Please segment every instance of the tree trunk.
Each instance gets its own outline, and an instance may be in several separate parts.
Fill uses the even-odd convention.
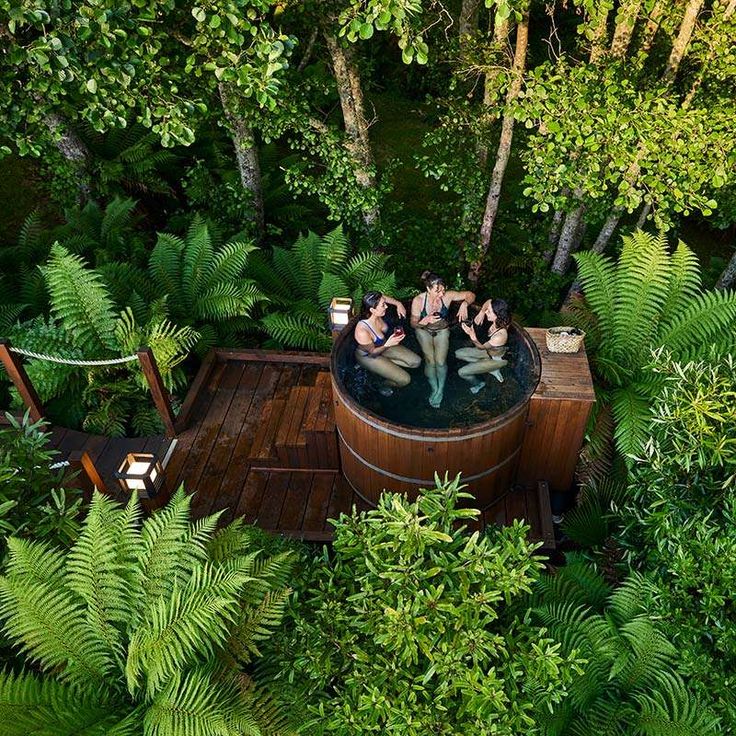
[[[486,72],[484,81],[483,114],[484,122],[489,124],[497,117],[491,111],[492,102],[494,98],[493,93],[497,80],[502,72],[501,68],[497,68]],[[510,32],[510,25],[508,19],[497,19],[494,26],[493,47],[499,49],[507,44]],[[481,169],[485,170],[488,159],[488,148],[483,140],[477,147],[477,151],[479,162]]]
[[[551,263],[555,250],[556,246],[559,241],[561,230],[565,215],[564,210],[555,210],[548,235],[548,243],[550,247],[543,254],[544,259],[547,263]]]
[[[90,159],[90,153],[87,147],[59,113],[53,112],[44,115],[43,119],[45,124],[52,135],[55,145],[65,160],[71,164],[78,174],[77,185],[79,203],[83,204],[89,199],[91,192],[91,186],[89,177],[88,166]]]
[[[704,3],[704,0],[689,0],[679,31],[674,43],[662,78],[664,82],[669,83],[673,82],[690,42],[697,17]]]
[[[497,215],[502,183],[510,155],[514,127],[513,104],[521,89],[526,62],[528,39],[529,12],[527,8],[517,27],[517,32],[513,66],[511,71],[512,77],[507,91],[500,139],[485,208],[480,234],[479,251],[476,258],[472,261],[469,269],[468,278],[471,284],[477,284],[482,268],[482,264],[489,247],[494,223]]]
[[[699,72],[683,102],[683,108],[689,107],[707,72],[708,67],[713,58],[717,54],[716,49],[717,45],[711,37],[710,47],[708,53],[702,62]],[[721,19],[723,22],[736,12],[736,0],[729,0],[728,4],[724,9]]]
[[[730,289],[736,282],[736,250],[716,283],[716,289],[723,290]]]
[[[345,129],[348,139],[349,150],[353,159],[356,179],[363,188],[374,192],[376,188],[375,165],[368,133],[369,126],[364,111],[364,104],[359,72],[352,59],[350,50],[343,48],[338,40],[333,36],[325,35],[326,42],[332,61],[333,73],[336,80]],[[377,206],[367,206],[363,212],[363,220],[369,228],[373,227],[379,219],[379,210]]]
[[[645,203],[642,208],[636,223],[636,229],[642,229],[652,208],[652,203]]]
[[[567,214],[561,233],[551,270],[555,273],[562,275],[566,272],[569,266],[570,257],[576,244],[576,240],[580,232],[581,223],[585,210],[585,204],[580,204],[573,210]]]
[[[624,208],[620,205],[612,208],[612,209],[593,245],[591,249],[598,253],[602,253],[605,249],[623,214]]]
[[[654,5],[648,17],[648,20],[642,33],[638,52],[644,56],[648,56],[650,50],[657,32],[660,26],[660,22],[664,12],[665,0],[657,0]]]
[[[469,37],[473,37],[477,31],[480,4],[480,0],[463,0],[459,17],[458,28],[459,37],[461,44]]]
[[[236,159],[242,187],[249,192],[252,198],[256,228],[259,239],[263,236],[265,229],[264,207],[261,174],[257,147],[253,130],[245,118],[239,114],[236,103],[237,97],[224,83],[220,82],[218,88],[221,102],[235,149]]]
[[[605,8],[605,3],[599,3],[600,7],[596,8],[597,17],[590,20],[593,24],[593,32],[591,40],[591,49],[589,59],[590,63],[597,63],[603,55],[607,47],[607,23],[609,10]]]
[[[616,25],[613,40],[611,46],[611,53],[614,58],[621,59],[625,57],[631,40],[642,0],[626,0],[619,8],[616,18]]]
[[[304,52],[297,68],[297,72],[302,72],[306,66],[308,64],[312,54],[316,40],[319,34],[318,29],[314,29],[307,44]]]

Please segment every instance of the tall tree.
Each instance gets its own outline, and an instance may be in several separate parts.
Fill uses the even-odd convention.
[[[520,4],[518,12],[519,18],[516,27],[516,37],[514,55],[507,90],[499,144],[486,200],[486,204],[480,231],[478,249],[469,265],[468,280],[473,285],[477,284],[485,257],[488,251],[497,214],[503,180],[510,156],[515,120],[515,105],[522,85],[526,64],[529,24],[529,4],[525,2]],[[498,23],[504,23],[511,9],[506,4],[500,4],[496,11]]]

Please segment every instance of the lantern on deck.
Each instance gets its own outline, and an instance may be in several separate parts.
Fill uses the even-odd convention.
[[[161,464],[154,454],[147,453],[128,453],[116,472],[115,476],[123,490],[127,492],[137,491],[139,498],[150,498],[156,495],[160,489],[163,479],[163,470]]]
[[[328,311],[329,314],[330,328],[333,333],[338,332],[344,328],[349,322],[353,315],[352,306],[353,308],[353,300],[349,298],[334,297],[331,301]]]

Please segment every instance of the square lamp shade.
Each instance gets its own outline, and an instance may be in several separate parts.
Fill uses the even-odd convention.
[[[353,315],[352,306],[353,308],[353,300],[349,298],[334,297],[331,301],[328,311],[329,312],[330,328],[333,331],[339,331],[348,324]]]
[[[115,475],[122,489],[127,492],[137,491],[140,498],[151,498],[157,494],[163,481],[163,470],[161,464],[155,455],[147,453],[128,453],[121,464]]]

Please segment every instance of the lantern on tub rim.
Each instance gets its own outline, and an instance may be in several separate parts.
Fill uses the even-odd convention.
[[[340,332],[349,322],[353,316],[353,300],[349,298],[334,297],[331,301],[328,311],[329,315],[330,328],[333,334]]]
[[[153,498],[159,491],[163,481],[163,469],[161,463],[153,453],[139,453],[131,452],[126,455],[115,475],[122,489],[127,492],[137,491],[139,498]]]

